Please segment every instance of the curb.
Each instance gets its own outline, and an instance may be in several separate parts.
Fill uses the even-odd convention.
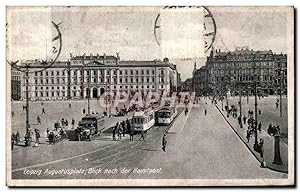
[[[215,106],[218,110],[229,125],[234,132],[239,138],[246,146],[248,149],[261,164],[261,161],[251,149],[249,145],[247,145],[247,144],[240,135],[231,124],[227,119],[226,117],[219,108],[215,103]],[[276,169],[267,165],[266,168],[267,168],[273,171],[284,173],[288,173],[288,171],[284,171],[282,170]]]

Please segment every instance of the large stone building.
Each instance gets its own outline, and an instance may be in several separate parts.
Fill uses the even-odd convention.
[[[119,55],[115,56],[107,55],[96,55],[70,56],[70,61],[58,61],[43,71],[43,63],[39,61],[30,61],[21,64],[21,68],[26,69],[25,64],[29,66],[29,96],[30,100],[51,100],[74,99],[82,99],[88,96],[91,98],[99,98],[105,92],[111,92],[116,95],[117,91],[122,91],[132,96],[139,90],[144,95],[151,91],[162,93],[164,92],[171,93],[177,89],[177,72],[176,65],[172,65],[166,57],[162,62],[161,60],[143,61],[121,61]],[[25,99],[26,88],[25,79],[25,73],[21,72],[21,95],[20,100]]]
[[[20,100],[21,96],[21,72],[13,68],[11,70],[11,98],[14,100]]]
[[[271,50],[265,51],[258,51],[250,50],[247,48],[241,48],[243,49],[238,49],[232,52],[223,52],[219,49],[211,52],[207,59],[205,66],[195,71],[193,76],[196,87],[195,90],[197,95],[205,95],[209,94],[211,95],[228,93],[226,94],[237,95],[240,89],[244,96],[246,94],[253,95],[255,91],[254,86],[254,82],[256,82],[258,94],[266,94],[271,95],[278,94],[280,89],[280,79],[281,81],[282,93],[287,94],[287,54],[274,54]]]

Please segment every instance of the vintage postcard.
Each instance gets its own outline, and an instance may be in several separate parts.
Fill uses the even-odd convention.
[[[282,6],[246,7],[220,6],[9,6],[6,9],[6,50],[7,98],[6,149],[7,185],[12,186],[160,186],[295,186],[295,118],[294,27],[294,7]]]

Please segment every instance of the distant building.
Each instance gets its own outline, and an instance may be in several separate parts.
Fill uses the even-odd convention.
[[[196,83],[196,94],[220,94],[229,93],[232,95],[237,95],[240,88],[244,96],[245,94],[254,95],[254,82],[257,81],[258,94],[265,94],[272,95],[277,94],[280,84],[279,78],[280,80],[279,70],[282,70],[282,93],[286,94],[287,86],[287,74],[286,70],[287,62],[287,54],[276,54],[271,51],[258,51],[250,50],[246,47],[232,52],[221,52],[221,50],[212,50],[210,54],[207,58],[206,65],[200,69],[196,70],[193,75]]]
[[[193,91],[193,79],[191,78],[189,78],[185,80],[181,85],[181,91],[184,92],[189,92]]]
[[[115,96],[118,91],[123,91],[132,96],[139,90],[144,96],[148,91],[153,91],[161,93],[165,92],[170,93],[177,90],[177,72],[176,65],[172,65],[166,57],[162,62],[161,60],[143,61],[121,61],[119,55],[113,56],[101,55],[92,55],[70,56],[70,61],[57,61],[50,67],[45,70],[38,72],[29,73],[29,94],[30,100],[51,100],[74,99],[82,99],[87,97],[94,98],[98,98],[105,92],[112,92]],[[25,62],[26,64],[30,64],[29,71],[35,71],[43,69],[43,63],[38,61]],[[21,99],[25,99],[26,88],[24,78],[24,73],[21,73]],[[25,64],[25,63],[21,64],[21,68],[25,68]]]
[[[206,66],[203,66],[199,69],[195,70],[193,78],[194,78],[195,88],[196,95],[199,96],[204,95],[202,96],[207,95],[208,92],[207,87],[208,78],[207,73]]]
[[[21,72],[12,68],[11,71],[11,98],[14,100],[20,100],[21,98]]]

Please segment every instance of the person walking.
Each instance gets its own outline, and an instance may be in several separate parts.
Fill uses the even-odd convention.
[[[85,114],[85,108],[83,108],[83,114]]]
[[[166,151],[166,147],[167,143],[166,134],[164,134],[162,140],[162,149],[165,153]]]
[[[141,138],[140,136],[139,141],[142,139],[144,140],[142,141],[145,141],[144,134],[144,130],[142,128],[141,133]]]
[[[70,102],[69,104],[69,108],[71,108],[72,107]]]
[[[267,167],[266,166],[266,164],[264,160],[264,140],[262,139],[260,139],[259,145],[259,149],[260,157],[262,158],[261,165],[260,167],[263,168]]]
[[[35,129],[36,143],[40,144],[39,138],[40,140],[40,134],[38,129]]]
[[[122,121],[122,129],[123,137],[125,137],[126,128],[126,124],[125,121]]]
[[[16,133],[16,143],[17,145],[20,141],[20,136],[18,130]]]
[[[251,135],[251,131],[248,127],[246,136],[247,142],[248,144],[249,142],[249,140]]]
[[[122,130],[119,126],[118,131],[118,139],[121,140],[122,138]]]
[[[72,128],[74,128],[75,122],[74,118],[72,118],[71,125],[72,123]]]
[[[134,129],[132,128],[130,128],[130,141],[133,141],[134,131]]]
[[[15,142],[16,138],[16,135],[13,133],[12,132],[11,139],[11,148],[13,151]]]
[[[261,134],[261,131],[262,125],[261,120],[258,125],[258,130]]]
[[[240,126],[242,123],[241,116],[237,116],[239,117],[237,119]]]
[[[44,107],[43,109],[42,107],[42,114],[46,114],[45,111]]]
[[[39,116],[37,116],[37,124],[41,124],[41,120]]]
[[[205,109],[204,111],[205,117],[207,114],[207,109]]]
[[[244,124],[246,124],[247,118],[244,114],[243,119]]]
[[[278,123],[276,126],[276,134],[280,134],[280,128]]]
[[[188,108],[186,106],[185,111],[185,116],[186,116],[188,112]]]
[[[114,141],[116,140],[116,131],[118,128],[118,122],[114,128],[113,128],[112,132],[112,136]]]
[[[49,128],[47,128],[46,133],[47,133],[47,137],[49,137],[49,132],[50,132]]]

